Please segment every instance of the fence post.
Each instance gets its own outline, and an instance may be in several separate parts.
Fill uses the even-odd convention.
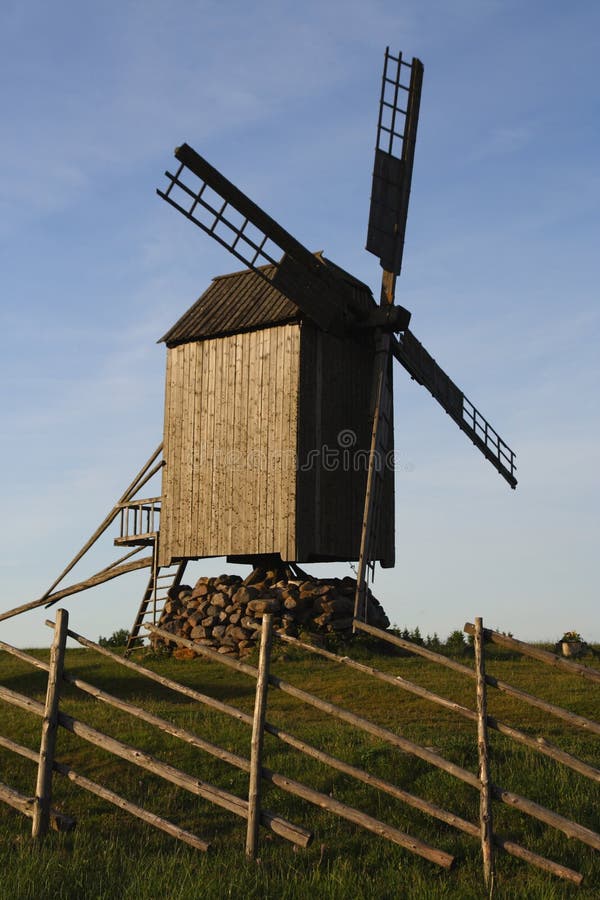
[[[41,838],[47,833],[49,825],[52,785],[52,777],[58,719],[59,698],[62,685],[64,659],[68,622],[68,612],[60,608],[57,612],[53,641],[51,646],[47,690],[41,736],[32,831],[32,838]]]
[[[272,614],[264,614],[262,621],[261,639],[251,744],[248,815],[246,845],[246,856],[255,860],[258,844],[258,836],[260,817],[260,791],[262,771],[262,753],[269,678],[269,667],[272,636]]]
[[[487,701],[484,654],[484,632],[482,618],[478,616],[475,620],[474,646],[475,652],[477,715],[477,729],[480,789],[480,828],[483,864],[485,884],[491,895],[493,887],[493,826],[491,796],[491,784],[489,766],[489,749],[487,727]]]

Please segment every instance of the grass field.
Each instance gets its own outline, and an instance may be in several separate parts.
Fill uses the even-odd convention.
[[[66,834],[51,833],[39,847],[30,842],[31,821],[5,805],[0,805],[0,897],[4,900],[82,898],[313,898],[475,898],[484,897],[478,841],[375,790],[302,755],[267,734],[264,765],[315,788],[456,856],[456,864],[450,872],[278,789],[264,785],[263,805],[314,832],[313,845],[301,851],[261,828],[260,861],[247,862],[244,855],[245,821],[85,742],[61,728],[56,756],[79,772],[210,842],[211,850],[205,854],[180,843],[55,775],[53,806],[77,818],[76,831]],[[329,661],[277,647],[271,671],[291,683],[363,716],[435,751],[472,772],[478,771],[475,724],[421,699]],[[478,821],[478,794],[472,787],[342,722],[338,722],[276,690],[270,690],[267,719],[308,742],[471,821]],[[536,852],[583,873],[584,883],[579,889],[500,852],[497,857],[494,897],[508,898],[598,897],[600,872],[596,851],[500,803],[494,803],[495,830]],[[88,649],[67,650],[66,669],[106,691],[140,706],[242,756],[250,756],[250,728],[149,681]],[[490,733],[492,780],[592,829],[599,830],[600,790],[592,781],[496,733]],[[247,796],[247,775],[68,686],[61,701],[63,711],[229,792]],[[598,688],[582,679],[548,670],[547,666],[496,651],[487,662],[488,673],[586,717],[599,719]],[[140,661],[149,668],[251,713],[255,683],[248,677],[202,659],[188,661],[148,655]],[[598,739],[491,689],[488,695],[489,714],[530,733],[544,737],[588,763],[599,765]],[[475,685],[471,680],[415,657],[390,651],[376,656],[368,645],[358,645],[351,655],[474,709]],[[44,701],[46,675],[5,653],[0,653],[0,685]],[[4,703],[0,704],[0,734],[38,750],[41,720]],[[30,796],[34,793],[35,764],[0,748],[0,781]],[[31,651],[47,661],[48,651]]]

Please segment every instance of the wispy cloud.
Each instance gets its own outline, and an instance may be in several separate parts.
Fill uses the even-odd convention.
[[[476,142],[469,152],[468,157],[471,161],[480,161],[485,159],[505,156],[520,152],[535,139],[536,127],[532,122],[526,124],[504,125],[492,129],[487,135],[483,135],[480,141]]]

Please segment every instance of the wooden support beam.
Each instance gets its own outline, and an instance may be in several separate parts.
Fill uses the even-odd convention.
[[[123,564],[129,559],[137,554],[143,549],[142,545],[134,547],[131,551],[129,551],[121,557],[115,560],[108,565],[97,573],[97,575],[103,574]]]
[[[6,620],[19,614],[43,606],[48,606],[66,597],[83,591],[89,588],[105,582],[121,575],[152,565],[153,556],[147,556],[123,565],[111,567],[103,570],[85,581],[72,585],[44,598],[24,604],[0,614],[0,621]]]
[[[53,641],[51,646],[46,698],[43,717],[36,788],[36,794],[32,828],[32,838],[41,839],[48,832],[52,791],[52,778],[59,711],[59,700],[63,677],[64,656],[66,644],[66,635],[68,623],[68,613],[62,609],[58,609]]]
[[[354,604],[354,618],[366,621],[368,617],[367,600],[367,578],[369,566],[376,558],[376,545],[380,514],[380,501],[385,473],[382,464],[382,449],[384,457],[388,447],[389,421],[393,399],[390,366],[390,335],[379,330],[376,333],[376,350],[373,374],[373,414],[367,478],[362,522],[359,558]],[[357,630],[353,626],[353,634]]]
[[[480,792],[480,828],[483,866],[485,886],[491,896],[493,888],[493,821],[491,797],[491,785],[489,759],[489,748],[487,730],[487,707],[484,648],[482,619],[478,616],[475,620],[475,659],[477,714],[477,737],[479,768]]]
[[[246,842],[246,855],[251,859],[256,859],[258,844],[261,792],[260,788],[262,768],[262,754],[264,739],[264,726],[266,714],[273,616],[268,614],[263,616],[262,622],[258,672],[256,688],[251,744],[250,771],[248,803],[249,807]]]

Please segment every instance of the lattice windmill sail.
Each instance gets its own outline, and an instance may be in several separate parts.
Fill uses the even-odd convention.
[[[383,271],[379,306],[367,287],[319,254],[313,253],[185,143],[174,152],[179,165],[159,195],[233,254],[249,269],[230,282],[228,295],[222,283],[205,294],[164,337],[170,353],[179,355],[170,368],[171,402],[186,419],[183,429],[190,440],[185,448],[169,438],[175,431],[167,409],[165,424],[165,468],[161,524],[162,566],[187,557],[220,555],[251,560],[263,554],[279,553],[286,561],[359,560],[355,616],[363,616],[366,575],[377,559],[385,566],[394,564],[393,517],[393,473],[382,462],[393,447],[393,358],[418,382],[422,383],[512,487],[516,486],[514,453],[408,329],[411,313],[395,303],[395,286],[402,264],[423,74],[423,64],[415,58],[409,63],[389,52],[385,53],[366,249],[378,256]],[[219,443],[229,429],[210,420],[216,411],[185,399],[187,393],[226,377],[230,386],[221,393],[224,404],[234,403],[230,421],[245,432],[245,448],[252,446],[252,429],[273,426],[257,417],[256,384],[244,380],[253,367],[243,354],[249,353],[258,367],[260,409],[271,415],[272,404],[289,404],[282,414],[289,427],[276,426],[292,448],[324,447],[327,424],[362,438],[354,449],[368,458],[368,466],[330,478],[321,459],[308,474],[301,466],[284,477],[281,468],[252,483],[229,475],[236,499],[219,482],[213,464],[211,476],[188,461],[212,440],[213,452],[225,449]],[[192,505],[209,500],[208,516],[226,521],[207,528],[217,535],[213,541],[199,541],[190,532],[200,524]],[[240,336],[264,330],[262,351],[243,345]],[[269,522],[269,536],[261,530],[265,520],[247,508],[259,504]],[[240,383],[248,398],[247,417],[237,391]],[[352,383],[344,406],[344,380]],[[242,517],[239,531],[231,524],[234,516]],[[343,406],[350,428],[339,414]],[[191,371],[195,372],[195,387],[190,386]],[[193,343],[200,349],[183,351]]]
[[[401,54],[394,58],[386,47],[380,101],[371,200],[366,249],[379,258],[383,271],[399,276],[401,269],[417,132],[423,74],[423,64],[415,57],[410,64],[403,61]]]

